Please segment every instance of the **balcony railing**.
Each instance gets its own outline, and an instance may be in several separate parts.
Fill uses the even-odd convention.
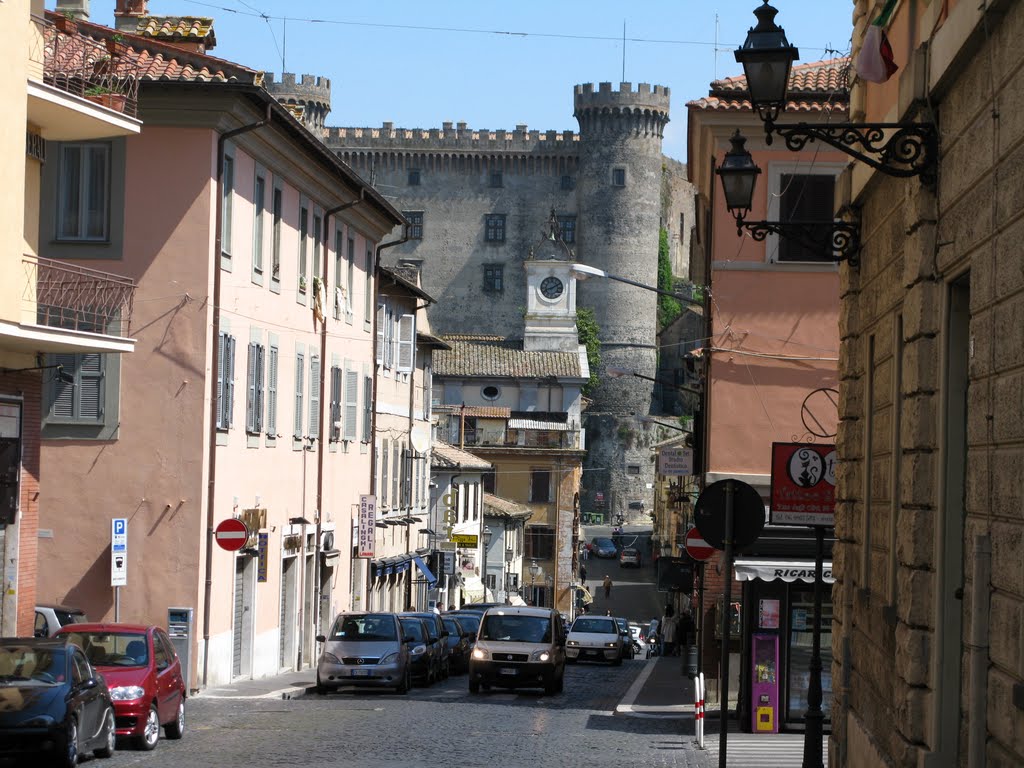
[[[128,338],[136,286],[133,279],[60,261],[25,254],[23,261],[26,276],[24,302],[34,308],[34,321],[37,325]]]
[[[442,428],[442,434],[448,434],[452,444],[466,447],[517,448],[538,448],[568,450],[580,448],[580,430],[538,430],[509,428],[500,432],[493,430],[467,427],[460,441],[459,436],[459,418],[448,419],[447,424],[439,423]]]

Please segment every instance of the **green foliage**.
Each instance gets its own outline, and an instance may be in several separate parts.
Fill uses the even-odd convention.
[[[674,291],[674,283],[670,258],[669,241],[669,236],[666,228],[661,228],[659,235],[658,266],[658,278],[657,287],[664,291]],[[660,329],[664,329],[680,315],[683,307],[679,301],[669,296],[659,295],[658,304],[658,324]]]
[[[593,310],[586,308],[577,308],[576,320],[579,342],[586,347],[588,363],[590,370],[590,379],[582,389],[582,395],[588,395],[597,387],[598,381],[597,373],[601,360],[599,334],[599,328]]]

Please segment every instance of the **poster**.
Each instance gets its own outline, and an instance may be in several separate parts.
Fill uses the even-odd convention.
[[[759,602],[758,624],[759,628],[766,629],[778,629],[780,618],[780,600],[774,599],[761,599]]]

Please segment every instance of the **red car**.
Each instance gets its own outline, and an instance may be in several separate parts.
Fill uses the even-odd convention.
[[[186,689],[180,663],[171,641],[164,630],[155,626],[107,623],[84,623],[65,626],[56,635],[66,637],[83,649],[92,664],[105,677],[114,706],[117,737],[131,737],[139,749],[152,750],[157,745],[161,724],[168,739],[180,739],[184,733]]]

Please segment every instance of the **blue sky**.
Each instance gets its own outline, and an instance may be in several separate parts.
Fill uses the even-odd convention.
[[[578,83],[605,81],[660,84],[671,88],[672,112],[664,143],[665,153],[685,162],[685,102],[706,94],[711,79],[742,73],[732,54],[755,21],[752,11],[761,0],[640,0],[630,3],[601,0],[520,0],[513,2],[442,0],[433,3],[396,0],[357,4],[335,0],[149,0],[150,14],[213,16],[218,43],[212,55],[278,74],[284,57],[286,71],[327,76],[332,81],[332,110],[327,122],[333,126],[379,127],[385,120],[406,128],[440,127],[443,121],[465,121],[471,128],[510,129],[523,122],[532,130],[577,130],[572,113],[572,87]],[[813,61],[849,51],[853,0],[772,0],[790,42],[800,48],[800,61]],[[114,0],[91,0],[91,21],[112,25]]]

